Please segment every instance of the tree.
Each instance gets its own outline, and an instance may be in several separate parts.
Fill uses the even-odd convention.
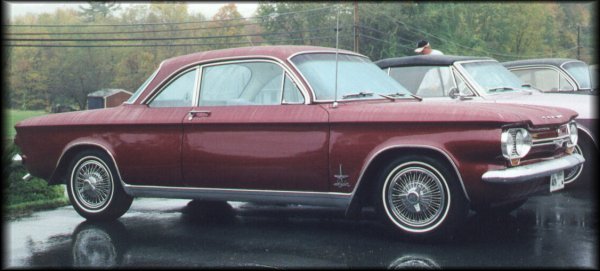
[[[217,47],[219,48],[228,47],[237,47],[228,45],[230,44],[243,42],[244,38],[240,37],[234,37],[237,35],[241,35],[244,28],[241,24],[243,23],[242,16],[237,9],[236,5],[232,3],[222,6],[212,18],[212,22],[209,24],[213,31],[206,32],[213,36],[227,36],[223,38],[210,39],[210,43],[214,43],[223,44]]]
[[[83,22],[95,22],[99,20],[104,20],[111,16],[113,12],[119,10],[120,6],[114,2],[104,2],[90,1],[88,3],[89,7],[79,6],[80,11],[79,13],[83,18]]]

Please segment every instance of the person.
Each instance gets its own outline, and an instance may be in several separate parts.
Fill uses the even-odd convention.
[[[443,53],[441,51],[433,49],[431,47],[427,40],[422,40],[417,43],[417,47],[414,51],[416,52],[414,53],[425,55],[443,55]]]

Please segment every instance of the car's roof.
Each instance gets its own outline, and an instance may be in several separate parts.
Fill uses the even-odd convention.
[[[174,64],[179,65],[183,65],[200,62],[213,59],[230,58],[252,56],[263,56],[276,58],[284,60],[297,53],[311,51],[335,52],[335,48],[322,47],[316,46],[277,45],[272,46],[261,46],[243,47],[214,50],[200,52],[179,56],[164,60],[162,64],[165,67]],[[339,50],[339,52],[346,53],[355,53],[344,50]]]
[[[560,67],[563,63],[567,62],[578,61],[576,62],[581,62],[580,60],[567,58],[540,58],[538,59],[532,59],[520,60],[504,62],[502,64],[506,67],[526,66],[535,65],[548,65]]]
[[[164,60],[161,64],[158,72],[146,88],[143,94],[137,100],[142,101],[150,94],[149,90],[152,90],[176,72],[184,68],[193,66],[200,63],[228,59],[238,59],[250,57],[255,58],[273,58],[286,63],[288,58],[296,54],[304,52],[325,52],[332,53],[337,52],[335,48],[312,46],[278,45],[273,46],[262,46],[244,47],[205,51],[174,57]],[[339,49],[338,53],[361,55],[350,51]]]
[[[410,56],[391,58],[379,60],[375,62],[380,68],[396,67],[409,66],[448,66],[453,64],[458,61],[481,60],[494,60],[493,58],[483,57],[466,56],[444,55],[417,55],[415,56]]]

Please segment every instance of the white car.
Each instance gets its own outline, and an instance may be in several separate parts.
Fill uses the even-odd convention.
[[[421,55],[384,59],[375,62],[378,66],[415,95],[422,97],[426,100],[445,100],[459,102],[485,102],[539,105],[561,107],[573,110],[578,113],[577,121],[579,132],[579,142],[575,152],[582,153],[587,160],[584,165],[565,171],[565,183],[570,184],[581,176],[585,176],[586,181],[593,181],[595,157],[598,152],[597,135],[597,95],[574,95],[569,92],[545,93],[524,82],[495,59],[486,57],[454,56],[450,55],[422,56]]]

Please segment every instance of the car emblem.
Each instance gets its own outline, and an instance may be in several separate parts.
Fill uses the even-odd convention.
[[[340,163],[340,170],[339,174],[333,176],[338,180],[333,184],[333,185],[339,188],[347,187],[351,186],[350,185],[347,180],[348,179],[348,175],[344,175],[343,173],[342,166]]]
[[[540,118],[545,119],[551,119],[562,118],[562,115],[549,115],[547,116],[543,116]]]

